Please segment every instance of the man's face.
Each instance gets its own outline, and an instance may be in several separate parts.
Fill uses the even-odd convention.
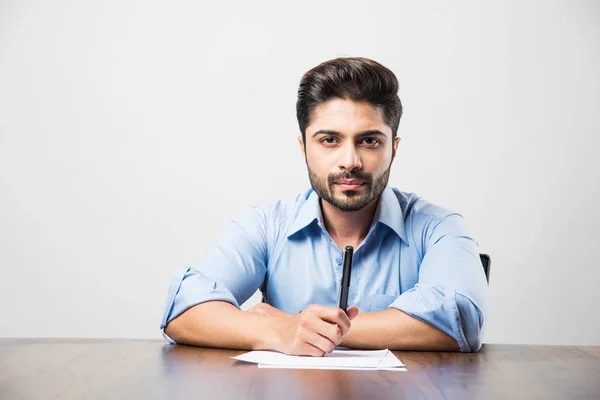
[[[299,136],[299,141],[306,160],[311,184],[316,193],[323,199],[342,211],[358,211],[380,197],[388,181],[392,162],[400,139],[396,138],[393,142],[391,128],[385,124],[380,110],[364,102],[357,103],[349,100],[333,99],[316,107],[313,113],[311,123],[306,129],[306,147]]]

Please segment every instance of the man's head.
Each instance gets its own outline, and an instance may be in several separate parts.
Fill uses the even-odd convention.
[[[307,164],[311,186],[320,197],[342,211],[358,211],[380,197],[388,181],[391,165],[400,139],[396,137],[402,108],[398,94],[398,82],[393,72],[376,62],[365,58],[337,58],[323,63],[305,73],[300,83],[296,107],[298,121],[302,136],[298,138]]]

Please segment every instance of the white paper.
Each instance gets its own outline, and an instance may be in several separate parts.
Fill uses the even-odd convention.
[[[350,370],[373,371],[386,371],[401,372],[405,372],[408,370],[404,367],[377,367],[373,368],[357,367],[347,367],[337,366],[331,367],[299,366],[287,366],[269,365],[257,364],[258,368],[271,369],[309,369],[332,370]]]
[[[402,362],[396,358],[394,354],[387,349],[383,350],[364,351],[348,350],[335,350],[331,353],[327,353],[322,357],[292,356],[276,352],[264,351],[252,351],[233,358],[237,360],[259,364],[259,368],[290,368],[313,369],[342,369],[365,370],[381,370],[406,371]]]
[[[405,366],[391,351],[387,350],[387,352],[384,357],[381,361],[377,366],[377,368],[392,368],[403,367]]]

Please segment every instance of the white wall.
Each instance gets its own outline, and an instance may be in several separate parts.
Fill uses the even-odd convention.
[[[485,342],[600,345],[598,243],[600,239],[599,198],[600,6],[594,1],[428,2],[349,3],[289,5],[242,2],[236,5],[211,2],[86,1],[13,1],[0,2],[0,337],[160,337],[158,327],[170,279],[176,267],[197,263],[204,250],[230,219],[253,205],[288,197],[308,187],[305,166],[296,143],[295,96],[301,74],[324,60],[344,55],[372,57],[392,69],[399,77],[405,112],[400,128],[400,153],[392,173],[391,184],[463,213],[480,245],[493,259]]]

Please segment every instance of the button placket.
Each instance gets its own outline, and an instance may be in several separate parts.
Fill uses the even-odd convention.
[[[323,233],[330,244],[334,249],[336,255],[334,259],[334,262],[339,268],[342,264],[342,253],[341,251],[335,242],[334,242],[329,234],[320,223],[318,224],[322,232]]]

